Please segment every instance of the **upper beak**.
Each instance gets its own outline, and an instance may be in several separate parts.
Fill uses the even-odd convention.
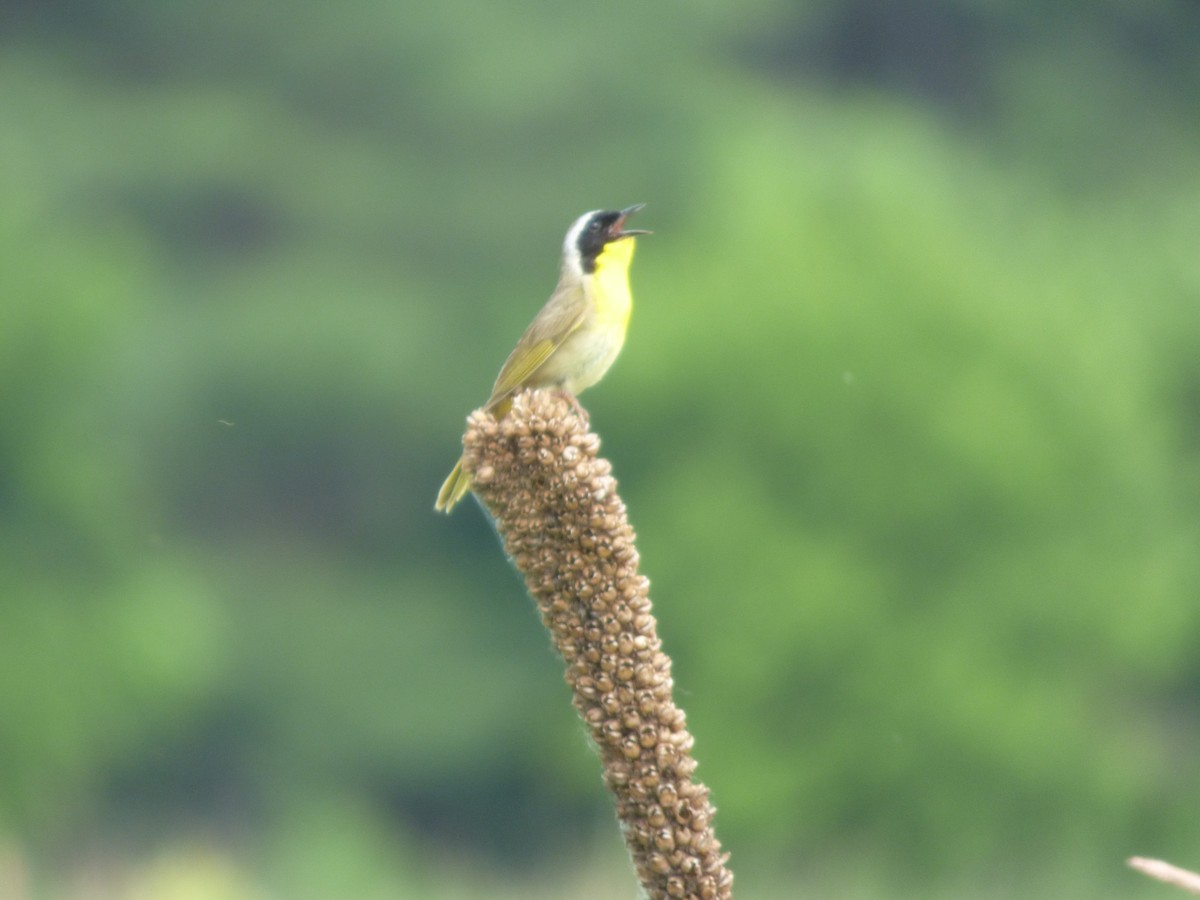
[[[610,232],[614,238],[617,238],[636,235],[651,234],[650,230],[634,229],[625,230],[623,227],[628,217],[638,212],[644,208],[646,204],[642,203],[630,206],[620,211],[620,216],[611,227]]]

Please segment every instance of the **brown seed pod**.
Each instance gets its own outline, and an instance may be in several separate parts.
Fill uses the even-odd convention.
[[[481,409],[471,415],[464,441],[464,469],[472,476],[474,489],[495,520],[506,550],[523,577],[563,661],[576,708],[595,739],[604,772],[637,871],[650,900],[677,898],[729,899],[733,877],[712,828],[713,810],[706,787],[690,780],[696,765],[691,753],[694,742],[682,711],[672,701],[671,659],[662,651],[649,597],[649,580],[638,571],[639,556],[609,462],[596,456],[601,444],[565,399],[551,392],[528,391],[515,395],[510,413],[498,421]]]

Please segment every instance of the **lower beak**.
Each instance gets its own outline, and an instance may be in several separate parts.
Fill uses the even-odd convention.
[[[637,235],[652,234],[650,230],[636,229],[625,230],[623,227],[628,217],[644,209],[646,204],[642,203],[633,205],[620,211],[620,216],[611,228],[614,237],[624,237]]]

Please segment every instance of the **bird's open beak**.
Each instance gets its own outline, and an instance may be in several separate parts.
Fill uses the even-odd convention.
[[[628,217],[638,212],[644,208],[645,203],[634,205],[621,210],[618,218],[610,228],[609,232],[612,239],[622,238],[631,236],[640,235],[651,234],[652,232],[648,230],[636,229],[625,230],[623,226]]]

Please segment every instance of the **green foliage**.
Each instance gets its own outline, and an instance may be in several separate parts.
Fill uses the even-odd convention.
[[[1196,656],[1200,468],[1196,139],[1196,16],[1186,4],[1070,6],[1054,21],[984,3],[923,2],[902,22],[870,4],[573,5],[175,4],[128,1],[27,6],[0,39],[5,128],[0,137],[0,622],[0,834],[49,866],[117,827],[133,848],[161,848],[199,819],[225,843],[253,836],[241,861],[288,895],[435,893],[423,847],[542,868],[611,829],[595,770],[531,608],[475,509],[443,521],[430,511],[464,417],[551,286],[561,231],[584,208],[649,201],[633,278],[637,307],[624,357],[587,402],[630,506],[666,641],[740,882],[794,866],[838,896],[888,894],[967,896],[989,879],[1006,885],[987,896],[1130,892],[1099,877],[1131,852],[1182,853],[1200,841]],[[212,874],[184,852],[180,883]],[[938,34],[978,52],[941,53]]]

